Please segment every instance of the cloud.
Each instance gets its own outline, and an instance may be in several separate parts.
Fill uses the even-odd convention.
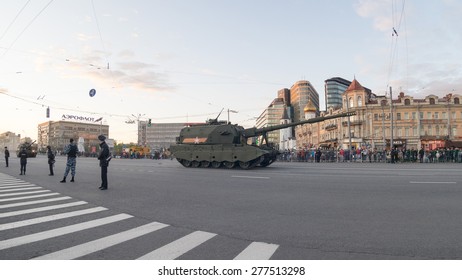
[[[388,31],[392,30],[393,25],[391,17],[391,13],[390,9],[391,5],[391,0],[359,0],[354,6],[357,14],[362,17],[367,18],[372,18],[374,28],[380,31]]]

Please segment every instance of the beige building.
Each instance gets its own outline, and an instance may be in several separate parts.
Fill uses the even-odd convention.
[[[76,143],[82,145],[86,153],[95,153],[98,149],[99,144],[98,135],[102,134],[109,138],[109,126],[98,123],[90,122],[53,121],[47,121],[49,122],[42,123],[38,125],[38,132],[37,143],[40,151],[45,151],[47,144],[51,146],[53,150],[62,151],[69,142],[69,138],[73,138]],[[79,143],[79,139],[83,139],[83,143]]]
[[[2,151],[4,151],[4,147],[7,147],[10,152],[11,155],[15,153],[20,143],[20,135],[16,135],[15,133],[8,131],[1,134],[0,135],[0,146]]]
[[[343,107],[339,109],[328,108],[321,116],[336,114],[348,111],[355,111],[357,115],[350,117],[349,122],[347,117],[329,120],[315,124],[308,124],[296,127],[297,147],[326,147],[346,149],[350,144],[356,148],[365,146],[378,149],[389,148],[392,137],[394,146],[418,149],[422,147],[426,149],[432,149],[440,147],[457,147],[462,146],[462,107],[461,102],[462,96],[454,94],[448,94],[442,98],[435,95],[429,95],[424,98],[418,99],[401,92],[390,102],[390,98],[385,96],[377,96],[366,89],[355,79],[342,95]]]

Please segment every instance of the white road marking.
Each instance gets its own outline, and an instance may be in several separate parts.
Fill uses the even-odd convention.
[[[8,212],[4,213],[0,213],[0,218],[8,217],[26,214],[39,212],[44,211],[52,210],[70,207],[77,206],[85,204],[89,204],[87,202],[83,201],[78,201],[76,202],[68,203],[55,205],[42,207],[35,208],[22,210]]]
[[[455,184],[458,182],[425,182],[421,181],[423,182],[415,181],[411,181],[408,183],[413,184]]]
[[[280,245],[258,242],[253,242],[237,256],[233,259],[238,260],[267,260],[272,256],[279,246]]]
[[[8,198],[0,199],[0,202],[10,201],[17,200],[27,199],[36,198],[44,197],[48,196],[61,195],[58,193],[47,193],[49,194],[34,195],[30,196],[16,197],[12,198]],[[3,205],[1,205],[0,207],[1,209]]]
[[[257,179],[270,179],[270,177],[266,177],[250,176],[242,176],[234,175],[230,177],[237,178],[242,178]]]
[[[4,224],[0,224],[0,231],[17,228],[31,225],[45,222],[68,218],[78,216],[102,211],[107,210],[107,208],[101,207],[96,207],[92,208],[63,213],[46,216],[42,217],[19,221]]]
[[[67,196],[63,197],[61,197],[49,199],[40,200],[17,203],[14,203],[10,204],[0,205],[0,209],[15,207],[29,205],[34,204],[45,203],[50,202],[63,200],[72,199],[71,197]]]
[[[26,190],[41,189],[41,187],[26,187],[28,188],[22,187],[7,187],[9,188],[5,189],[0,188],[0,193],[6,192],[21,191]]]
[[[84,230],[123,220],[133,217],[133,216],[126,214],[119,214],[112,216],[108,217],[94,220],[77,224],[72,225],[50,230],[28,235],[5,240],[0,242],[0,250],[6,249],[22,245],[39,241],[72,233]]]
[[[0,198],[1,197],[16,196],[21,195],[38,194],[36,193],[50,192],[50,190],[40,190],[38,191],[21,192],[8,193],[0,194]]]
[[[180,256],[203,243],[217,235],[216,234],[202,231],[197,231],[192,233],[170,243],[143,256],[137,259],[144,260],[172,260]]]
[[[35,184],[27,183],[23,183],[19,184],[15,183],[16,184],[4,184],[0,185],[0,189],[6,189],[16,187],[21,187],[36,186]]]
[[[46,260],[67,260],[74,259],[99,251],[118,244],[138,237],[158,230],[168,226],[168,225],[156,222],[148,224],[135,228],[109,236],[75,246],[45,255],[33,259]]]

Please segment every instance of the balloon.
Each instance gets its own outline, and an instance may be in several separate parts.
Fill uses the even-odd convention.
[[[95,96],[96,92],[96,90],[95,89],[91,89],[89,93],[90,97],[91,97]]]

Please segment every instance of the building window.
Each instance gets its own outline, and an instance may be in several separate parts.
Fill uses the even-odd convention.
[[[440,129],[438,125],[436,125],[435,130],[436,130],[435,133],[436,135],[440,135]]]
[[[412,131],[413,135],[411,136],[417,136],[417,129],[415,126]]]
[[[397,120],[401,120],[401,113],[397,113]]]
[[[447,119],[447,115],[446,112],[442,112],[442,119]]]
[[[460,101],[458,97],[454,98],[454,104],[460,104]]]
[[[432,119],[432,115],[431,112],[427,112],[427,119]]]
[[[410,105],[410,100],[409,99],[405,99],[405,105],[408,106]]]
[[[412,112],[412,119],[415,120],[416,118],[416,112]]]
[[[419,112],[419,119],[423,119],[424,117],[424,113],[423,112]]]
[[[410,131],[408,127],[406,127],[405,130],[405,137],[409,137],[409,131]]]
[[[350,97],[349,100],[349,107],[352,108],[354,107],[354,102],[352,97]]]
[[[428,131],[427,129],[428,135],[432,135],[432,126],[430,125],[428,125]]]
[[[434,114],[434,119],[439,119],[439,114],[440,113],[436,112]]]
[[[399,127],[397,129],[397,135],[398,137],[402,137],[402,129],[403,128]]]
[[[435,99],[434,98],[430,98],[429,101],[430,105],[434,105],[435,103]]]
[[[374,114],[374,121],[378,121],[378,114]]]
[[[451,115],[452,120],[454,120],[456,117],[456,113],[454,112],[452,112]]]
[[[452,134],[450,135],[454,136],[452,137],[457,136],[457,130],[454,126],[452,129]]]
[[[358,107],[362,107],[362,98],[363,97],[359,96],[357,98]]]
[[[409,113],[407,112],[404,113],[404,118],[405,120],[409,120]]]

